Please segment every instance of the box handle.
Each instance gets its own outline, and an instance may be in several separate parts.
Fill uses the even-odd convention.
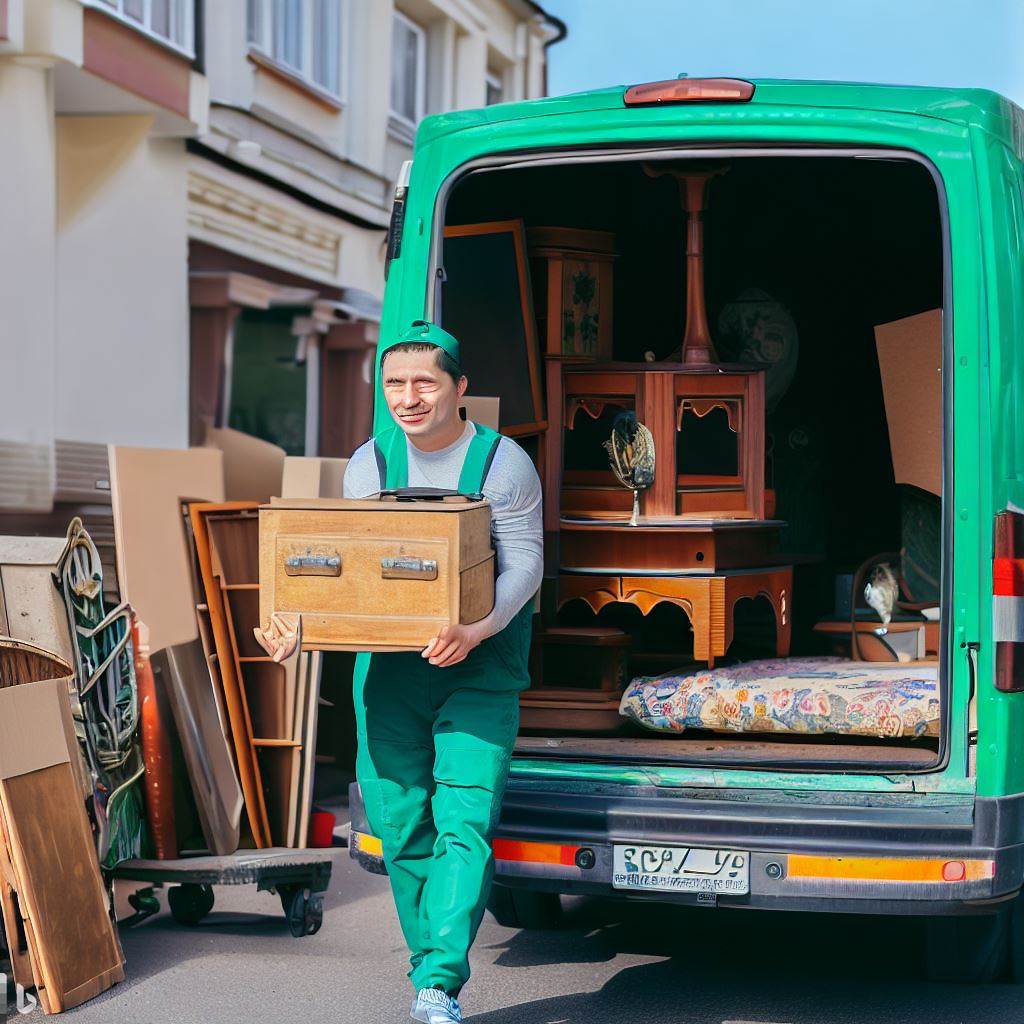
[[[326,576],[337,577],[341,575],[342,569],[342,559],[339,553],[319,554],[292,555],[285,558],[285,573],[290,576]]]
[[[383,579],[404,579],[437,580],[437,560],[407,557],[386,557],[381,559],[381,575]]]

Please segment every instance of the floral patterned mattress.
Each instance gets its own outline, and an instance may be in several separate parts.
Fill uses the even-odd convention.
[[[906,666],[853,661],[841,658],[790,658],[747,662],[736,666],[632,679],[621,699],[619,713],[652,730],[678,733],[688,729],[891,737],[938,736],[939,726],[938,666]]]

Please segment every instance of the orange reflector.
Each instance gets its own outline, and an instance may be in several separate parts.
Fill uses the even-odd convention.
[[[369,834],[365,834],[353,831],[351,834],[351,840],[354,844],[357,850],[370,856],[382,857],[382,843],[379,837]]]
[[[969,860],[915,859],[789,855],[787,875],[791,878],[811,878],[915,882],[970,881],[994,877],[995,866],[993,860]]]
[[[635,85],[628,88],[623,97],[626,106],[641,106],[693,102],[697,103],[716,102],[745,102],[751,100],[755,88],[753,83],[743,80],[727,78],[715,78],[693,79],[683,78]]]
[[[557,864],[575,867],[576,854],[580,847],[571,845],[550,844],[495,838],[492,843],[495,860]]]

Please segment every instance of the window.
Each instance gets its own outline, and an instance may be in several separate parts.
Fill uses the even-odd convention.
[[[426,34],[423,28],[396,10],[393,15],[391,84],[390,101],[392,115],[407,124],[414,125],[423,117],[425,109]]]
[[[191,57],[194,56],[193,45],[193,18],[194,0],[86,0],[93,6],[109,13],[147,34]]]
[[[295,75],[336,97],[341,94],[340,56],[341,46],[341,0],[247,0],[247,35],[250,45]]]
[[[486,78],[486,105],[490,106],[504,101],[504,85],[503,76],[500,72],[492,70],[488,70]]]

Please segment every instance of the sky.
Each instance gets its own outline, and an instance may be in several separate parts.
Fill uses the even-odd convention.
[[[672,78],[683,72],[691,76],[719,75],[754,78],[795,78],[924,85],[971,86],[995,89],[1024,106],[1024,0],[540,0],[544,8],[567,23],[569,36],[549,50],[549,92],[554,95],[600,87]]]

